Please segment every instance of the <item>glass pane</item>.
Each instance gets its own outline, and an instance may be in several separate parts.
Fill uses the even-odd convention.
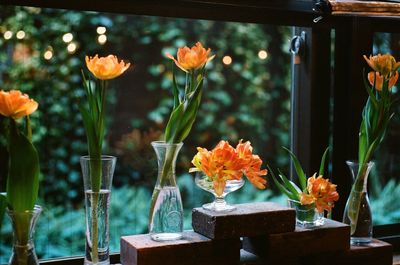
[[[172,106],[172,62],[164,56],[168,52],[174,54],[181,45],[192,45],[199,40],[207,47],[211,47],[217,57],[210,63],[202,102],[195,125],[178,158],[178,181],[182,192],[185,211],[185,228],[189,230],[191,223],[191,209],[211,200],[209,196],[194,185],[193,177],[188,171],[197,146],[213,148],[220,139],[227,139],[234,146],[239,139],[250,140],[257,154],[272,166],[287,169],[289,161],[281,146],[290,146],[290,69],[291,57],[287,48],[292,28],[254,24],[139,16],[20,7],[1,6],[0,34],[0,88],[5,89],[21,89],[39,102],[39,109],[32,117],[35,144],[40,152],[42,178],[39,203],[44,206],[44,211],[40,217],[36,235],[37,252],[40,258],[46,258],[83,255],[85,239],[84,235],[83,186],[79,163],[80,156],[87,154],[85,133],[78,107],[79,101],[84,99],[80,69],[85,69],[84,61],[85,55],[100,55],[117,54],[134,65],[125,75],[111,82],[107,98],[107,134],[104,154],[114,155],[118,157],[112,192],[110,229],[111,235],[111,252],[119,251],[119,239],[121,235],[146,233],[150,197],[156,178],[155,154],[150,145],[151,141],[160,139]],[[245,187],[231,195],[228,200],[235,203],[257,201],[284,201],[283,197],[271,188],[260,192],[247,183]],[[4,220],[4,225],[1,232],[0,263],[6,263],[10,252],[11,233],[8,220]],[[1,173],[1,188],[5,186],[4,167],[0,167]],[[177,82],[183,83],[185,78],[181,74]]]
[[[400,156],[399,152],[400,148],[399,136],[400,132],[400,107],[398,103],[394,105],[393,111],[396,113],[389,126],[385,139],[378,150],[375,155],[375,160],[376,164],[374,169],[371,174],[369,188],[371,203],[373,210],[373,221],[375,225],[398,223],[400,222]],[[398,60],[400,60],[400,34],[376,33],[374,37],[374,54],[381,53],[390,53]],[[391,89],[395,92],[399,93],[399,83]]]

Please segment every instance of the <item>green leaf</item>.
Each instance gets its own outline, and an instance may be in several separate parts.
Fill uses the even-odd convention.
[[[319,171],[319,175],[324,175],[324,171],[325,167],[326,157],[327,155],[329,150],[329,146],[328,146],[325,151],[321,159],[320,167]]]
[[[378,105],[377,100],[374,94],[373,95],[373,90],[375,90],[375,85],[374,83],[374,87],[371,88],[370,84],[369,83],[368,81],[367,83],[367,79],[366,75],[367,76],[365,72],[365,68],[363,71],[364,72],[364,76],[363,80],[365,88],[367,91],[374,105],[376,106]],[[376,80],[375,78],[374,80]],[[375,84],[375,81],[374,82]]]
[[[359,139],[359,163],[363,164],[364,159],[367,149],[367,136],[365,130],[365,123],[364,119],[363,119],[360,126]]]
[[[25,135],[19,132],[17,128],[14,120],[11,120],[9,149],[10,161],[9,174],[7,184],[7,201],[14,211],[24,211],[33,209],[38,196],[39,182],[39,160],[37,152],[35,148]]]
[[[293,195],[298,195],[296,194],[301,193],[301,189],[295,184],[291,181],[278,169],[279,175],[279,176],[283,182],[284,185],[287,190],[291,191]]]
[[[300,163],[297,158],[290,150],[285,147],[283,147],[290,155],[294,164],[295,169],[298,176],[301,188],[304,191],[306,188],[306,177],[304,172],[302,168]]]
[[[200,104],[202,92],[201,88],[197,88],[194,93],[192,97],[188,99],[187,107],[184,112],[184,115],[180,124],[180,127],[175,139],[175,142],[182,142],[188,135],[189,134],[194,123],[196,118],[198,109]]]
[[[179,95],[179,91],[176,80],[175,73],[175,65],[173,62],[173,88],[174,104],[174,109],[178,107],[178,106],[181,102],[180,101]]]
[[[0,233],[1,231],[2,225],[5,212],[7,205],[7,198],[5,193],[0,193]]]
[[[184,114],[184,102],[180,104],[179,103],[178,107],[173,110],[169,119],[165,132],[165,141],[172,144],[176,134],[179,129],[180,125],[180,123]]]
[[[295,200],[297,200],[297,198],[288,190],[280,183],[279,182],[275,176],[274,172],[272,170],[268,164],[267,163],[267,167],[273,180],[273,181],[280,191],[284,194],[290,199]]]

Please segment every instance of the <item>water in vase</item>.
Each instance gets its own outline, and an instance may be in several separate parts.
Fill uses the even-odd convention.
[[[97,193],[90,190],[85,191],[86,215],[86,227],[87,225],[86,234],[86,243],[85,264],[100,264],[105,265],[110,263],[109,258],[109,224],[108,226],[109,218],[109,206],[110,202],[111,194],[110,190],[101,190]],[[97,262],[92,259],[93,247],[93,243],[97,240],[98,252],[98,260]],[[97,220],[94,221],[97,222],[97,235],[93,233],[94,229],[93,222],[94,216]],[[97,200],[97,206],[95,210],[93,206]],[[96,212],[96,215],[92,214]]]
[[[179,189],[175,186],[164,186],[162,189],[160,186],[156,186],[153,195],[158,194],[157,200],[155,204],[152,219],[150,223],[149,231],[152,238],[157,241],[164,241],[180,239],[182,237],[183,225],[183,209],[181,197]]]

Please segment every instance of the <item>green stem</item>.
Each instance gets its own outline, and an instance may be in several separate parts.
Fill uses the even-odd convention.
[[[349,205],[348,214],[348,216],[350,220],[351,234],[352,234],[356,231],[358,220],[359,212],[361,201],[362,192],[364,187],[364,183],[366,176],[366,175],[368,168],[368,161],[367,163],[363,163],[359,165],[359,169],[354,183],[352,187],[351,192],[349,196],[349,201],[351,202],[355,202]]]
[[[90,168],[91,182],[91,186],[92,192],[99,192],[100,190],[101,184],[102,164],[101,160],[101,156],[97,157],[97,153],[93,158],[91,154],[90,157]]]
[[[19,265],[26,265],[28,262],[29,243],[30,225],[30,216],[23,213],[22,215],[16,214],[15,217],[15,232],[16,240],[15,244],[14,249],[16,253],[18,262]]]
[[[98,250],[98,218],[97,213],[99,196],[99,192],[92,192],[91,195],[92,216],[91,229],[92,227],[92,240],[91,238],[92,244],[92,254],[91,252],[92,259],[92,263],[94,264],[98,263],[99,259]]]
[[[174,146],[167,147],[167,150],[165,155],[165,159],[162,167],[161,176],[159,179],[159,183],[156,184],[156,187],[152,195],[150,210],[149,212],[150,222],[151,224],[154,214],[155,206],[159,196],[161,190],[164,187],[169,177],[172,173],[172,168],[176,150],[176,146],[172,145]],[[157,188],[157,185],[160,186],[161,189]]]

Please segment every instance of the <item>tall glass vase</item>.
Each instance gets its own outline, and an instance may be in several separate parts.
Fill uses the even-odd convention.
[[[34,233],[37,220],[42,210],[40,206],[36,205],[32,211],[16,212],[11,210],[7,210],[7,213],[12,222],[13,236],[14,241],[13,245],[12,254],[9,261],[9,265],[39,265],[38,259],[36,255],[33,240]]]
[[[361,164],[351,161],[346,161],[347,164],[351,172],[353,179],[353,183],[351,191],[347,201],[343,217],[343,223],[349,224],[351,229],[351,244],[355,245],[366,244],[370,243],[372,239],[372,215],[367,189],[368,177],[374,163],[372,162],[360,165]]]
[[[176,182],[176,174],[175,172],[176,160],[183,143],[171,144],[159,141],[151,142],[157,156],[158,166],[158,175],[156,184],[153,192],[150,209],[149,218],[149,232],[152,239],[156,241],[168,241],[182,239],[183,225],[183,210],[180,192]]]
[[[109,208],[111,193],[112,181],[116,162],[116,158],[112,156],[101,156],[101,159],[93,159],[88,156],[83,156],[80,160],[84,182],[85,202],[86,231],[85,264],[97,264],[106,265],[110,264],[109,253]],[[100,185],[95,183],[95,179],[100,177]]]

